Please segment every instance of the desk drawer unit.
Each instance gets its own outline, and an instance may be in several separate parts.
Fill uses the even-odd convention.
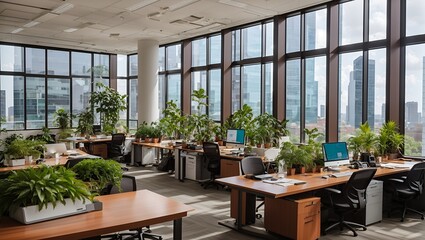
[[[185,166],[186,170],[185,173],[185,177],[186,179],[195,180],[204,180],[209,178],[209,173],[206,167],[208,167],[203,163],[203,159],[204,159],[202,155],[193,155],[187,154],[186,157],[186,161]]]
[[[382,217],[383,195],[383,182],[378,180],[372,180],[368,187],[366,191],[366,198],[367,200],[365,209],[352,216],[349,220],[365,225],[369,225],[378,222],[382,221]]]
[[[320,198],[313,197],[304,199],[296,200],[277,199],[265,198],[265,204],[264,223],[266,230],[293,239],[307,240],[318,239],[320,236]]]

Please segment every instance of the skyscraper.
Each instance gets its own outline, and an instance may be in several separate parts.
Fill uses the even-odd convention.
[[[6,91],[4,90],[0,90],[0,117],[6,117]]]
[[[406,122],[411,123],[416,123],[419,121],[418,106],[418,102],[410,101],[412,102],[406,102],[405,106],[406,110]]]
[[[360,56],[353,61],[353,70],[350,74],[350,80],[348,88],[348,97],[347,118],[347,122],[351,125],[357,128],[362,124],[362,97],[363,89],[362,91],[363,83],[363,56]],[[367,120],[370,127],[374,130],[375,122],[375,108],[374,104],[375,98],[375,60],[369,59],[368,64],[368,87]]]

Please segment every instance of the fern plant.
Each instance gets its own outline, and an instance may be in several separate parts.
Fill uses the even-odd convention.
[[[7,178],[0,181],[0,214],[3,215],[9,211],[20,207],[24,207],[34,205],[38,205],[38,209],[40,210],[47,207],[51,202],[54,208],[58,202],[64,204],[67,197],[73,200],[71,201],[80,200],[85,201],[86,199],[93,200],[93,196],[86,185],[82,181],[75,178],[75,173],[72,171],[63,167],[52,167],[44,165],[37,168],[29,168],[17,171],[13,171]]]

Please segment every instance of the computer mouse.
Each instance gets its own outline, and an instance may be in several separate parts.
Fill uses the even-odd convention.
[[[330,177],[328,175],[324,175],[320,177],[323,179],[328,179]]]

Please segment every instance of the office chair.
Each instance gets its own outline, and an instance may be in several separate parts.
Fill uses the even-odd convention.
[[[145,231],[144,232],[142,228],[132,229],[129,231],[137,231],[134,233],[119,233],[112,235],[106,235],[102,236],[102,238],[123,239],[127,239],[127,238],[123,238],[123,236],[130,236],[128,237],[129,239],[133,239],[135,238],[144,240],[145,238],[149,239],[162,240],[161,236],[150,233],[151,231],[148,225],[145,227],[149,230]],[[120,187],[122,188],[120,190],[117,186],[112,186],[110,189],[109,194],[119,194],[117,193],[136,191],[137,189],[136,178],[133,176],[123,175],[122,178]]]
[[[114,159],[115,160],[119,162],[123,161],[123,157],[124,143],[126,138],[124,133],[118,133],[116,134],[112,134],[112,138],[111,141],[108,146],[108,158]]]
[[[384,183],[386,184],[385,189],[386,192],[390,192],[392,196],[391,203],[388,215],[390,217],[392,210],[398,209],[402,210],[401,222],[403,222],[405,218],[406,211],[410,211],[416,213],[420,215],[422,220],[424,220],[424,213],[411,208],[407,207],[407,203],[412,200],[419,198],[422,194],[424,185],[425,162],[421,162],[414,165],[407,175],[398,179],[394,178],[389,179]],[[394,208],[392,208],[392,203],[399,205]]]
[[[360,210],[366,208],[366,190],[374,175],[377,169],[363,169],[365,170],[360,170],[353,173],[348,181],[345,185],[342,190],[331,188],[325,188],[325,191],[328,193],[329,199],[323,198],[323,203],[334,210],[339,217],[338,221],[325,229],[324,234],[325,234],[334,227],[339,226],[341,231],[345,227],[352,231],[355,237],[357,234],[353,227],[359,227],[364,229],[362,230],[367,230],[366,226],[356,223],[350,222],[345,220],[345,217],[352,215],[356,213]]]
[[[244,175],[249,174],[258,175],[267,173],[265,167],[261,158],[256,156],[248,156],[250,157],[246,157],[241,160],[241,166],[242,174]],[[264,206],[264,196],[258,196],[257,194],[257,200],[263,201],[256,207],[255,211],[256,213],[256,218],[259,219],[263,216],[262,215],[257,213],[260,207]]]
[[[204,188],[205,189],[206,189],[210,186],[215,186],[218,188],[217,189],[222,186],[216,182],[215,183],[216,175],[220,175],[220,152],[218,144],[213,143],[209,142],[204,142],[203,145],[204,156],[207,161],[207,168],[210,173],[210,179],[202,184]]]
[[[64,166],[66,167],[64,168],[71,168],[83,160],[85,159],[83,158],[77,158],[75,159],[68,159]]]

